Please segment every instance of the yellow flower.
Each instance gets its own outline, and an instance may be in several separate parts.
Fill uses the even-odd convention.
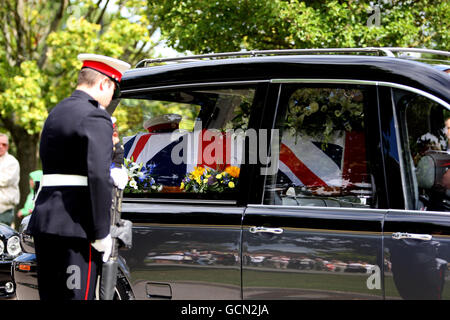
[[[222,177],[222,175],[221,174],[217,174],[216,177],[216,179],[221,179]]]
[[[200,167],[195,167],[193,171],[191,173],[194,179],[198,178],[204,173],[205,169],[206,168]]]
[[[208,179],[203,179],[203,184],[206,184],[208,181]]]
[[[183,181],[182,183],[181,181],[180,189],[184,189],[184,185],[185,186]]]
[[[232,188],[236,187],[235,186],[234,182],[230,181],[228,184],[228,187]]]
[[[240,172],[240,168],[235,166],[230,166],[225,169],[225,172],[229,174],[233,177],[235,178],[239,177]]]

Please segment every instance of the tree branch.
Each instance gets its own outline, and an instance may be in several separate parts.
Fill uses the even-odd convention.
[[[0,121],[3,125],[3,127],[7,129],[11,134],[12,135],[14,136],[16,132],[17,127],[15,126],[14,121],[14,120],[9,117],[5,117],[0,115]]]
[[[105,12],[110,0],[107,0],[106,3],[103,8],[98,18],[97,19],[96,24],[100,24],[101,23]]]
[[[140,48],[136,51],[133,53],[133,57],[134,58],[130,58],[130,61],[136,63],[143,59],[138,59],[141,55],[142,57],[142,52],[145,47],[148,43],[149,42],[142,42],[142,44]],[[130,56],[131,57],[131,53]]]
[[[17,0],[16,2],[13,10],[15,23],[16,24],[17,38],[17,49],[16,64],[18,67],[21,63],[21,62],[25,60],[25,49],[23,45],[24,41],[24,35],[25,31],[23,27],[22,17],[23,13],[23,7],[24,5],[22,0]]]
[[[88,11],[85,15],[84,18],[89,21],[90,21],[91,17],[95,10],[96,11],[100,8],[100,4],[102,1],[103,0],[98,0],[97,4],[96,5],[97,8],[95,8],[92,6],[90,7]]]
[[[8,14],[4,11],[2,9],[0,18],[4,23],[2,24],[1,33],[2,31],[5,47],[5,52],[7,61],[9,65],[14,65],[15,63],[13,56],[13,45],[9,30],[8,29],[8,23],[10,19],[9,20]]]
[[[11,46],[10,45],[11,51],[11,60],[14,61],[11,65],[18,65],[19,55],[19,45],[21,45],[21,42],[19,38],[20,33],[17,29],[17,23],[16,14],[14,14],[15,10],[13,8],[17,7],[11,1],[7,0],[4,2],[6,8],[5,12],[5,16],[7,20],[7,25],[11,26],[10,27],[10,30],[13,34],[13,38],[16,39],[16,46],[17,47],[13,48],[11,38],[7,36],[9,38]],[[6,26],[4,24],[5,30],[5,32],[8,36],[9,33]],[[16,28],[13,27],[15,26]]]
[[[59,9],[55,15],[49,28],[43,37],[41,38],[44,44],[44,46],[39,60],[38,63],[39,68],[43,69],[46,63],[47,59],[47,55],[48,47],[46,41],[47,37],[53,32],[56,31],[59,26],[61,21],[68,6],[69,2],[69,0],[60,0],[60,4]]]

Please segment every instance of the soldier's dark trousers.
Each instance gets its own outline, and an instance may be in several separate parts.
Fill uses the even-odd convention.
[[[101,270],[101,254],[94,249],[88,240],[79,238],[72,238],[46,234],[41,234],[34,237],[37,265],[37,271],[40,300],[94,300],[98,272]]]

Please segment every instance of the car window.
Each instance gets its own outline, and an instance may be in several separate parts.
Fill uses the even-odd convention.
[[[126,197],[158,197],[166,195],[177,197],[189,197],[211,199],[234,198],[239,189],[240,168],[242,152],[239,148],[237,130],[247,130],[251,109],[255,92],[255,87],[230,86],[232,87],[213,87],[181,89],[149,92],[124,98],[120,102],[118,109],[127,108],[127,131],[121,136],[124,147],[125,164],[128,169],[130,181],[124,191]]]
[[[275,129],[279,131],[278,169],[275,174],[266,177],[263,203],[275,205],[341,207],[370,207],[375,205],[374,196],[369,171],[369,163],[367,155],[365,125],[365,112],[367,97],[364,87],[306,87],[302,85],[283,85],[279,105]]]
[[[449,199],[450,189],[450,155],[449,151],[450,125],[450,111],[436,102],[418,94],[396,89],[394,95],[402,144],[400,145],[403,164],[403,182],[407,203],[407,209],[439,211],[448,211],[450,207]]]

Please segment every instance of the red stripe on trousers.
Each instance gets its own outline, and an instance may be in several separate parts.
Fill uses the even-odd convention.
[[[91,250],[92,250],[91,244],[89,244],[89,259],[88,272],[86,288],[85,296],[85,300],[89,299],[88,298],[89,289],[90,285],[91,268],[92,260],[92,254]]]
[[[284,163],[302,182],[305,186],[327,186],[327,184],[310,170],[285,144],[282,144],[280,150],[280,161]]]

